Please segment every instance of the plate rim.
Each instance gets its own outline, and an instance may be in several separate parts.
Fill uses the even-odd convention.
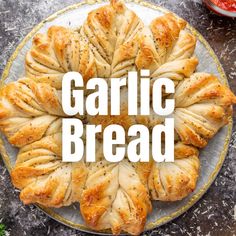
[[[146,223],[144,231],[151,230],[155,228],[165,224],[173,220],[181,215],[188,210],[199,201],[209,188],[212,184],[220,171],[226,157],[231,137],[233,125],[233,120],[231,115],[229,122],[227,126],[227,133],[224,144],[222,150],[219,155],[218,161],[216,165],[214,170],[206,182],[201,189],[196,192],[188,201],[185,205],[181,207],[174,212],[167,216],[165,216],[153,222]],[[7,78],[9,74],[12,65],[21,50],[27,42],[31,39],[34,34],[44,26],[44,24],[53,20],[67,12],[77,9],[84,5],[93,5],[99,3],[109,3],[105,0],[82,0],[81,2],[74,4],[68,6],[50,15],[35,26],[32,29],[23,39],[18,45],[8,60],[2,74],[0,81],[0,86],[2,86]],[[75,229],[85,232],[97,234],[99,235],[110,234],[111,230],[95,231],[83,224],[74,223],[55,212],[50,208],[45,207],[39,204],[32,204],[39,208],[50,217],[59,222]],[[212,48],[202,34],[187,22],[187,26],[186,27],[206,48],[214,61],[223,83],[229,87],[228,81],[224,70],[217,56]],[[173,12],[165,8],[154,3],[147,2],[144,0],[125,0],[126,3],[134,3],[138,5],[160,11],[164,13],[170,12],[174,14],[179,18],[182,18]],[[0,136],[0,153],[7,169],[10,174],[12,167],[8,155],[3,142],[2,138]]]

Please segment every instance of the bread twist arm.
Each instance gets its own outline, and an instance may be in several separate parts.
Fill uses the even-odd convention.
[[[80,202],[80,207],[81,213],[87,225],[96,230],[112,229],[113,234],[118,234],[123,231],[136,235],[141,233],[144,227],[147,215],[151,209],[151,205],[147,188],[147,181],[151,168],[151,163],[138,163],[132,164],[126,159],[123,160],[117,163],[112,163],[105,160],[103,153],[103,143],[97,141],[96,146],[96,163],[90,163],[87,165],[88,171],[88,175]]]
[[[190,76],[195,70],[198,63],[197,58],[193,57],[196,41],[195,37],[184,29],[186,25],[185,21],[176,17],[173,14],[169,13],[157,18],[153,20],[149,27],[145,27],[141,35],[139,43],[139,49],[137,57],[135,62],[138,69],[149,69],[151,77],[153,78],[153,82],[158,78],[163,77],[167,77],[173,80],[177,84],[181,80],[186,77]]]
[[[88,45],[88,43],[78,32],[59,26],[51,26],[46,34],[39,33],[33,38],[32,47],[27,54],[25,63],[26,67],[26,75],[31,78],[38,82],[44,82],[48,83],[57,89],[61,89],[61,81],[64,73],[71,71],[76,71],[81,73],[85,81],[92,77],[96,77],[97,73],[94,55],[93,54]]]
[[[87,174],[87,170],[83,161],[75,163],[63,163],[61,159],[61,150],[62,146],[61,141],[61,132],[50,136],[45,137],[31,144],[27,145],[20,149],[17,159],[16,164],[11,173],[12,181],[15,187],[21,189],[20,198],[25,204],[38,203],[48,207],[59,207],[66,206],[79,201],[86,178]]]
[[[85,187],[80,204],[81,212],[86,223],[92,228],[97,230],[108,229],[111,227],[113,234],[119,234],[122,230],[135,235],[142,233],[145,224],[147,215],[151,209],[151,204],[146,186],[137,169],[136,163],[133,165],[126,160],[121,161],[123,162],[113,164],[105,161],[100,161],[92,166],[89,171],[89,176],[86,182]],[[142,171],[144,171],[143,167]]]
[[[61,106],[61,93],[47,84],[41,83],[36,83],[30,79],[24,78],[6,85],[0,90],[0,129],[7,137],[10,143],[16,146],[21,147],[27,144],[38,140],[44,136],[53,134],[60,131],[61,127],[61,120],[59,117],[65,115]]]
[[[175,161],[172,163],[164,162],[160,163],[154,162],[152,168],[152,170],[149,176],[148,185],[149,189],[152,199],[156,200],[167,201],[174,201],[181,200],[189,194],[195,189],[199,173],[200,162],[198,156],[198,150],[191,146],[184,145],[184,144],[180,142],[175,145]]]
[[[177,87],[174,97],[175,99],[176,108],[173,115],[175,119],[175,128],[180,140],[186,144],[191,144],[201,148],[205,146],[210,138],[212,138],[218,131],[222,127],[228,123],[231,116],[232,110],[231,105],[236,103],[236,98],[229,88],[221,84],[215,76],[205,73],[195,73],[188,79],[183,80]]]

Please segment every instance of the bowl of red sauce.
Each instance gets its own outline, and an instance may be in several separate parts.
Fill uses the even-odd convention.
[[[236,0],[203,0],[203,1],[207,6],[209,9],[218,14],[221,15],[229,17],[236,17]]]

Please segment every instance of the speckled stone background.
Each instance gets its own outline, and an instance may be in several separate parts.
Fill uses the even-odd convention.
[[[171,222],[163,226],[148,232],[143,235],[158,235],[163,236],[174,235],[183,236],[187,235],[212,236],[232,236],[236,235],[236,150],[236,110],[234,113],[234,127],[229,150],[223,166],[216,180],[202,199],[183,215]],[[200,0],[187,0],[183,1],[177,0],[153,0],[156,4],[166,7],[185,19],[201,33],[208,41],[218,56],[225,70],[232,89],[236,94],[236,18],[235,20],[217,16],[206,9]],[[18,236],[27,235],[36,236],[53,235],[69,236],[80,235],[84,236],[86,234],[63,225],[51,219],[34,206],[25,206],[19,201],[18,196],[19,192],[14,189],[10,181],[9,175],[0,157],[0,221],[6,225],[7,235]],[[19,43],[34,26],[51,14],[67,6],[79,2],[74,0],[0,0],[0,75],[2,72],[8,59]]]

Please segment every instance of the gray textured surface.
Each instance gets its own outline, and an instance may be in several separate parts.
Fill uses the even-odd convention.
[[[236,203],[236,189],[235,185],[236,171],[236,126],[235,124],[228,155],[222,169],[215,182],[209,190],[199,202],[186,213],[174,221],[146,234],[157,235],[207,235],[226,236],[236,235],[236,222],[234,219],[234,206]],[[165,1],[153,1],[175,12],[187,20],[204,35],[219,57],[229,79],[232,88],[236,93],[236,21],[219,17],[209,13],[209,11],[202,6],[201,1],[178,1],[169,0]],[[9,57],[17,45],[30,30],[40,21],[59,9],[77,2],[70,0],[65,2],[61,0],[42,1],[18,0],[9,0],[4,1],[0,0],[0,73],[1,73]],[[0,162],[0,220],[6,224],[8,232],[12,235],[86,235],[60,224],[49,218],[39,210],[33,206],[23,206],[18,199],[18,192],[14,190],[10,182],[8,174],[2,162]]]

